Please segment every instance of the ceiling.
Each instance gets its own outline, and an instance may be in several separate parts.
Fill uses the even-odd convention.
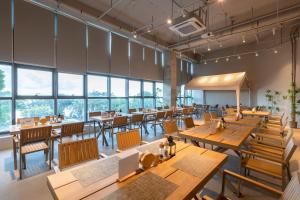
[[[168,25],[165,21],[172,16],[172,0],[74,0],[71,2],[79,2],[81,6],[86,6],[94,9],[102,13],[107,12],[104,18],[108,17],[112,18],[111,23],[116,22],[121,22],[121,24],[126,24],[126,28],[131,32],[137,31],[138,37],[146,37],[150,38],[156,42],[173,49],[185,52],[192,51],[196,51],[200,53],[207,51],[207,45],[213,46],[212,50],[216,50],[222,48],[241,44],[241,37],[234,36],[229,39],[225,37],[223,32],[216,37],[204,41],[199,37],[202,33],[186,37],[181,37],[168,29]],[[241,22],[252,19],[259,16],[292,6],[300,4],[300,0],[225,0],[221,3],[216,0],[174,0],[173,9],[173,19],[181,16],[184,10],[188,12],[194,10],[200,6],[208,9],[209,17],[206,31],[213,31]],[[247,42],[252,42],[257,40],[256,34],[244,33],[244,36]],[[266,37],[273,32],[259,33],[259,40]],[[249,23],[250,27],[259,25],[256,23]],[[236,29],[231,29],[229,33],[233,33]],[[276,20],[276,15],[271,18]],[[113,6],[111,10],[111,1]],[[120,23],[116,24],[121,27]],[[151,32],[146,31],[151,30]]]

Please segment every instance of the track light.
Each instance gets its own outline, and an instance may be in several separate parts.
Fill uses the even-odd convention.
[[[133,36],[136,40],[137,36],[137,35],[134,31]]]
[[[207,63],[206,59],[204,62],[205,66]]]
[[[215,63],[218,63],[218,59],[217,60],[216,58]]]
[[[211,49],[209,45],[208,46],[207,50],[210,51],[211,51]]]
[[[172,24],[172,19],[170,18],[167,19],[167,24]]]

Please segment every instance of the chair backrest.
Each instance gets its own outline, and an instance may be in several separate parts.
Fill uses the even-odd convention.
[[[212,119],[216,119],[217,117],[217,113],[215,112],[210,112],[211,118]]]
[[[182,111],[183,116],[184,115],[188,115],[189,113],[188,112],[188,108],[183,108]]]
[[[83,134],[84,126],[84,122],[78,122],[74,123],[64,124],[61,126],[61,132],[60,136],[61,138],[64,137],[69,137],[75,135]]]
[[[26,117],[24,118],[17,118],[17,123],[15,124],[20,124],[22,119],[33,119],[34,122],[39,122],[40,118],[41,117]]]
[[[282,200],[296,200],[300,198],[300,174],[299,172],[292,176],[292,177],[290,181],[286,187],[281,197],[279,198]]]
[[[113,122],[113,127],[117,127],[124,126],[128,124],[127,117],[128,116],[117,116],[119,117],[114,117]]]
[[[204,122],[210,122],[211,120],[211,116],[208,112],[204,112],[203,116],[204,120]]]
[[[292,137],[288,142],[285,148],[285,152],[284,157],[285,162],[288,163],[295,151],[297,147],[297,145],[295,145],[294,140]]]
[[[89,112],[89,119],[90,117],[101,116],[101,112],[99,111],[95,112]]]
[[[169,106],[164,106],[164,109],[169,109]]]
[[[144,115],[142,114],[135,114],[133,115],[132,115],[131,119],[131,123],[135,123],[142,122],[144,118]]]
[[[129,109],[128,110],[129,115],[130,114],[137,111],[135,108],[131,108]]]
[[[117,136],[117,139],[118,149],[123,151],[124,150],[137,146],[141,145],[141,139],[139,129],[133,129],[133,130],[122,132],[118,132],[116,136]]]
[[[66,143],[58,144],[59,164],[59,168],[61,169],[77,164],[87,161],[97,159],[99,158],[99,154],[97,140],[96,138],[91,138],[87,139],[81,140]]]
[[[172,118],[173,116],[173,111],[172,110],[168,110],[167,112],[166,110],[165,118]]]
[[[193,114],[194,108],[193,107],[189,107],[188,110],[188,114],[191,115]]]
[[[176,120],[169,120],[171,121],[166,121],[163,123],[163,127],[165,132],[165,134],[169,134],[178,133],[178,128],[176,122]]]
[[[195,125],[192,117],[188,117],[184,118],[184,121],[186,129],[192,128],[196,126]]]
[[[167,113],[163,111],[159,111],[158,113],[157,111],[156,117],[157,119],[161,119],[165,118],[165,113]]]
[[[21,129],[20,134],[20,146],[30,143],[43,141],[47,141],[50,139],[51,135],[52,127],[50,126],[43,126],[41,127],[32,128],[26,129]]]

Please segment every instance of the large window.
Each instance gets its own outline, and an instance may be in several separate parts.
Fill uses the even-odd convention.
[[[54,115],[54,100],[50,99],[27,99],[23,100],[17,100],[16,103],[16,118],[31,117],[38,117],[36,116],[42,117],[50,115]]]
[[[155,90],[156,102],[156,107],[162,107],[164,106],[163,99],[163,83],[157,82],[156,81],[155,88],[156,86]]]
[[[83,96],[83,75],[70,74],[62,73],[58,73],[58,95],[61,96]]]
[[[85,114],[84,105],[84,99],[59,99],[58,102],[58,114],[63,114],[66,121],[67,120],[71,120],[69,121],[76,120],[84,120],[84,112]]]
[[[129,80],[129,96],[141,96],[141,81],[139,81]]]
[[[126,80],[121,78],[111,78],[111,97],[125,97],[126,95]]]
[[[127,112],[127,99],[125,98],[112,98],[111,101],[111,110],[115,110],[119,112]]]
[[[142,108],[142,99],[140,98],[129,98],[129,108],[133,108],[137,109]]]
[[[107,88],[108,90],[107,83],[107,77],[103,76],[88,75],[87,77],[88,81],[88,96],[91,97],[107,97],[108,95]]]
[[[88,112],[97,112],[99,111],[104,112],[109,110],[109,99],[88,99]]]
[[[17,71],[17,92],[18,96],[52,96],[52,82],[53,84],[52,77],[52,72],[50,71],[37,70],[21,68],[18,68]]]
[[[12,69],[10,65],[2,64],[0,64],[0,132],[7,131],[9,126],[10,124],[11,126],[12,118]]]
[[[154,98],[144,98],[144,108],[154,108]]]
[[[153,93],[153,82],[146,82],[145,80],[144,85],[144,96],[154,96]]]

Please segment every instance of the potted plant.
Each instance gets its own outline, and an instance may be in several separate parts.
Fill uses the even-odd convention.
[[[300,103],[300,98],[296,95],[300,93],[300,87],[297,87],[295,86],[288,90],[288,94],[282,97],[286,100],[289,99],[291,100],[291,116],[290,127],[293,128],[297,128],[297,124],[296,117],[298,115],[300,115],[300,110],[298,110],[298,106]]]

